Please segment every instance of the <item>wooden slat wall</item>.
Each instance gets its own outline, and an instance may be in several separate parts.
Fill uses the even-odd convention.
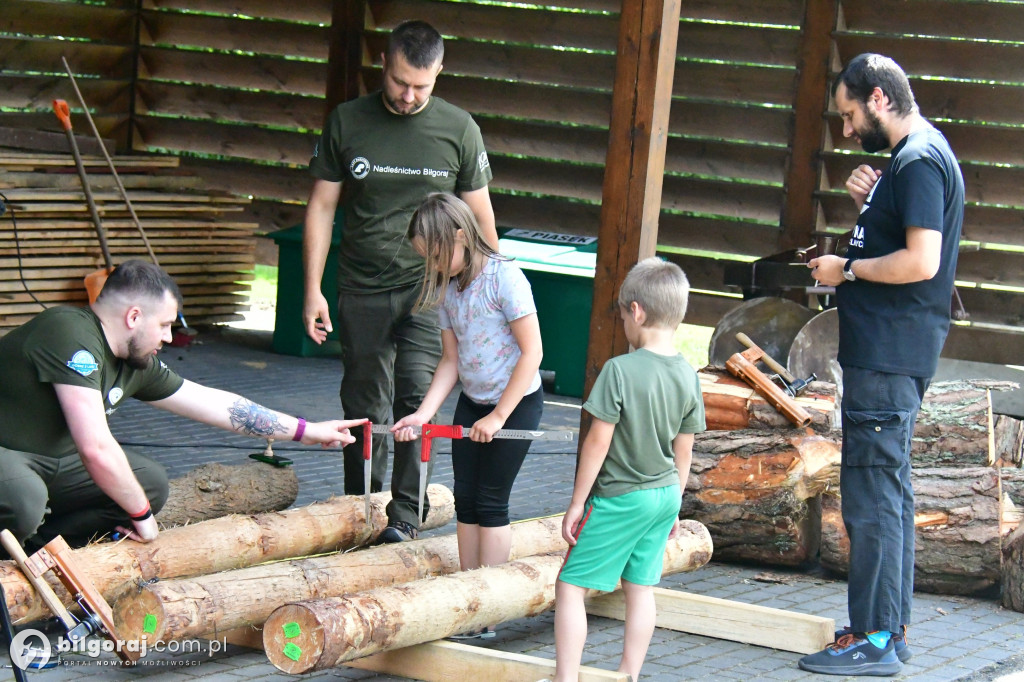
[[[952,336],[945,353],[952,357],[1019,364],[1024,343],[1024,222],[1024,68],[1024,3],[982,2],[959,0],[878,0],[870,3],[841,1],[839,24],[834,34],[837,59],[835,69],[860,52],[878,52],[893,57],[907,72],[922,114],[943,131],[959,159],[965,180],[967,205],[958,274],[961,295],[971,323]],[[822,221],[818,228],[836,231],[849,229],[857,214],[843,187],[850,170],[864,162],[880,168],[886,159],[868,156],[854,143],[842,137],[842,123],[834,111],[829,111],[820,198]],[[976,343],[964,342],[964,337],[977,339]]]
[[[50,96],[69,98],[58,62],[62,52],[83,75],[82,85],[103,132],[134,150],[182,155],[182,166],[201,173],[209,187],[254,197],[243,215],[268,230],[297,223],[311,183],[304,167],[324,116],[332,0],[281,3],[277,0],[141,0],[109,0],[101,5],[39,0],[8,0],[0,24],[0,107],[0,125],[56,125],[48,111]],[[815,232],[848,230],[856,216],[842,185],[851,167],[870,158],[841,137],[839,118],[826,110],[819,191],[787,200],[806,203],[802,215],[819,215],[817,224],[784,224],[783,212],[795,126],[798,66],[809,37],[803,34],[806,0],[688,0],[682,5],[659,237],[660,248],[686,266],[696,289],[689,320],[711,326],[739,300],[722,282],[725,263],[769,255],[795,243],[811,243]],[[619,6],[618,0],[556,0],[538,5],[457,0],[366,0],[360,92],[379,87],[381,53],[389,30],[405,19],[425,17],[446,36],[446,63],[435,93],[471,112],[482,128],[495,174],[492,194],[499,225],[596,235],[606,152]],[[1021,255],[1007,248],[1024,247],[1024,203],[1019,190],[1024,179],[1024,3],[965,0],[839,0],[838,22],[831,34],[834,73],[842,62],[865,49],[890,54],[909,71],[922,112],[941,127],[962,160],[969,200],[964,238],[973,242],[963,256],[959,279],[973,283],[962,292],[973,323],[1020,329],[1018,293],[990,287],[1020,287]],[[959,341],[955,353],[995,359],[992,339],[1019,345],[1019,338],[986,330],[978,347]],[[58,34],[81,39],[75,42],[52,40]]]

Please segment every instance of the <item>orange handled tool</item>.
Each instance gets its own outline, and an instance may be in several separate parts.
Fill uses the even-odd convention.
[[[363,471],[365,514],[366,523],[369,527],[371,523],[371,483],[372,461],[372,423],[366,422],[363,426],[363,447],[364,467]]]

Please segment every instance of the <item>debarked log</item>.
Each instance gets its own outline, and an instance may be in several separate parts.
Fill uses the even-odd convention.
[[[817,555],[820,536],[817,496],[823,491],[838,485],[840,444],[835,436],[809,435],[803,430],[765,431],[747,430],[708,432],[696,436],[690,475],[682,503],[682,517],[696,520],[707,526],[714,541],[716,558],[788,566],[800,565]]]
[[[292,467],[278,467],[262,462],[249,461],[238,465],[210,463],[197,467],[184,476],[171,480],[167,502],[156,517],[163,529],[235,514],[253,514],[288,509],[295,501],[298,494],[298,479]]]
[[[747,383],[733,376],[725,368],[709,366],[698,372],[705,409],[706,426],[708,430],[765,429],[789,429],[792,425],[781,413]],[[836,386],[831,383],[814,381],[794,400],[813,417],[809,427],[819,432],[827,432],[836,427]]]
[[[369,544],[377,538],[387,525],[386,506],[391,498],[390,492],[372,494],[371,519],[367,524],[363,496],[341,496],[303,507],[252,516],[232,515],[164,531],[151,543],[140,543],[126,540],[93,544],[73,551],[74,560],[84,567],[88,578],[108,602],[113,602],[128,587],[157,578],[164,579],[200,575],[250,566],[261,563],[347,549]],[[0,562],[0,578],[13,619],[18,622],[27,622],[50,616],[47,607],[13,561]],[[450,490],[440,485],[429,485],[430,510],[423,527],[428,530],[446,525],[454,517],[454,499]],[[67,606],[74,604],[62,583],[48,576],[51,586]]]
[[[306,559],[268,564],[185,579],[161,581],[126,593],[112,606],[119,633],[130,639],[140,639],[147,634],[149,643],[212,635],[237,628],[262,624],[274,609],[290,602],[337,596],[459,571],[458,543],[454,534],[401,543],[387,544],[361,550]],[[515,559],[566,550],[566,544],[561,534],[561,516],[513,523],[511,557]]]
[[[1000,580],[1000,503],[998,470],[986,467],[961,468],[937,467],[912,470],[912,481],[915,497],[915,590],[944,594],[971,595],[991,589]],[[824,567],[842,575],[847,575],[849,562],[849,541],[840,511],[841,499],[837,488],[822,497],[822,529],[821,562]]]
[[[452,574],[330,599],[321,599],[283,606],[273,612],[264,626],[264,647],[270,661],[282,671],[293,674],[335,667],[345,662],[383,651],[410,646],[514,619],[536,615],[553,608],[555,581],[562,562],[560,554],[522,559],[497,566]],[[664,572],[668,574],[698,569],[710,559],[712,548],[710,535],[700,523],[683,520],[678,536],[669,540],[664,559]]]

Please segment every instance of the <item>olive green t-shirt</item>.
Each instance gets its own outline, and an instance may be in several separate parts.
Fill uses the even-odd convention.
[[[89,308],[55,307],[44,311],[28,322],[0,339],[0,447],[55,457],[67,456],[77,451],[52,384],[62,384],[94,388],[102,393],[106,416],[112,414],[125,398],[134,397],[146,401],[160,400],[173,394],[183,385],[183,379],[154,357],[146,370],[135,370],[114,355],[108,345],[99,320]]]
[[[672,442],[678,434],[702,432],[706,428],[703,402],[698,375],[681,355],[663,356],[641,348],[631,353],[613,358],[605,363],[583,408],[596,418],[615,425],[609,451],[591,492],[592,496],[611,497],[642,489],[663,487],[679,483],[678,472],[675,466]]]
[[[310,172],[319,179],[343,183],[341,205],[345,216],[339,252],[338,290],[371,294],[421,282],[423,275],[423,260],[411,247],[405,236],[413,212],[430,192],[462,193],[486,187],[492,176],[479,128],[468,113],[433,95],[423,110],[413,115],[396,115],[386,108],[379,91],[339,105],[331,114],[310,160]]]

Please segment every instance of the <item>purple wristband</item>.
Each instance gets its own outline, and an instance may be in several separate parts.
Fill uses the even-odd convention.
[[[295,433],[292,440],[295,441],[301,441],[302,437],[303,437],[307,422],[304,418],[299,417]]]

